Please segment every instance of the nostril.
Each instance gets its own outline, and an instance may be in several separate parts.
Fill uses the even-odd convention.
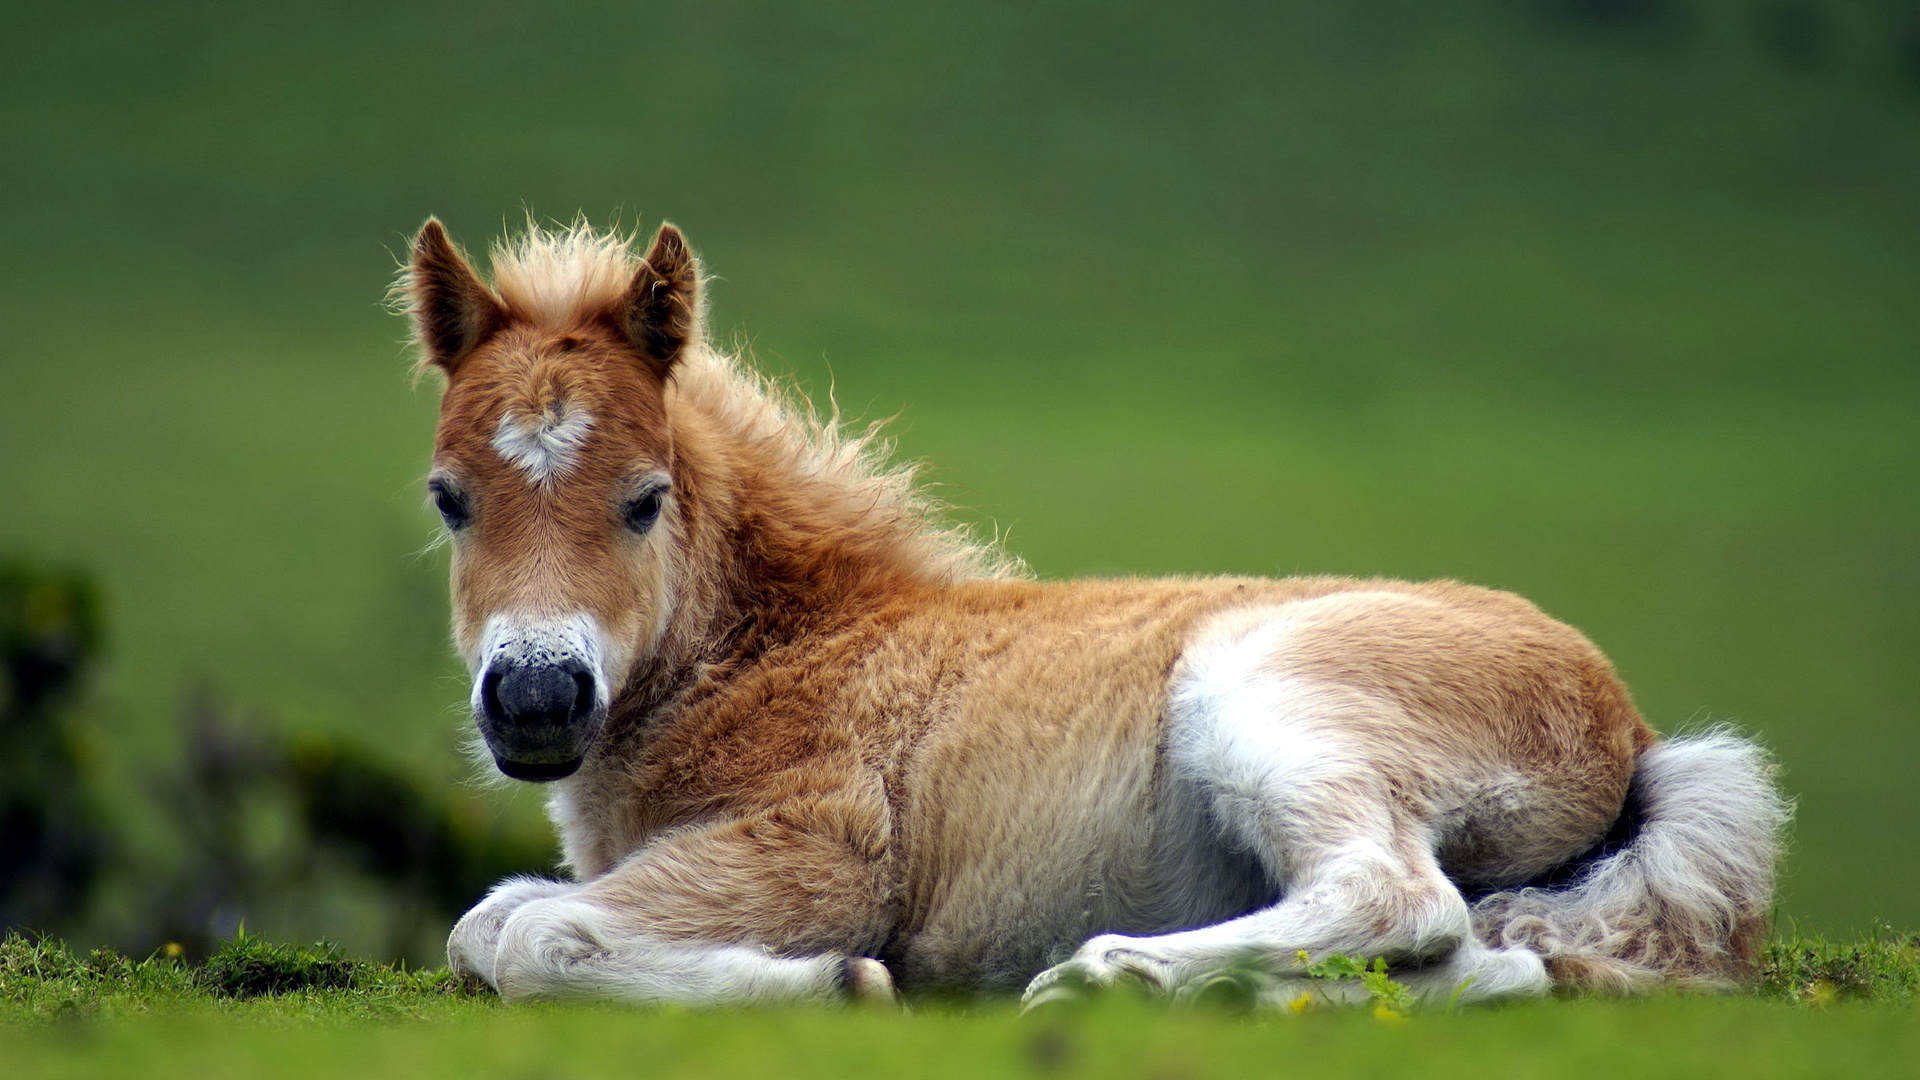
[[[482,709],[486,715],[497,721],[505,718],[499,696],[499,688],[503,675],[503,669],[499,667],[490,667],[483,675],[480,691]]]
[[[596,703],[595,683],[590,672],[577,672],[574,674],[575,690],[572,717],[577,720],[590,714]]]

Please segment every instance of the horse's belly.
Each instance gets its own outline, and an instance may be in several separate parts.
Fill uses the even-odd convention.
[[[1153,934],[1217,923],[1273,902],[1275,896],[1267,876],[1248,854],[1227,850],[1191,793],[1166,786],[1153,797],[1154,813],[1097,817],[1085,805],[1061,806],[1053,818],[1023,823],[1053,838],[1043,846],[1008,846],[980,864],[953,867],[955,880],[940,883],[945,902],[933,906],[923,924],[887,959],[902,987],[1016,988],[1067,956],[1086,939],[1101,933]],[[1000,822],[1000,829],[1018,830],[1022,822]]]

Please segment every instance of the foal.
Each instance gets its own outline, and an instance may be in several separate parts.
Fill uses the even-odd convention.
[[[1271,999],[1297,994],[1301,953],[1384,957],[1420,993],[1478,998],[1565,986],[1617,990],[1732,983],[1750,974],[1766,924],[1783,807],[1761,750],[1724,732],[1662,742],[1645,726],[1604,657],[1581,635],[1513,595],[1458,584],[1334,578],[1029,581],[1011,560],[942,526],[908,475],[703,341],[700,268],[677,229],[664,225],[637,262],[624,240],[586,230],[533,231],[494,250],[492,285],[482,282],[436,221],[426,223],[401,286],[425,360],[446,378],[429,491],[452,537],[454,621],[481,743],[506,777],[546,783],[569,877],[503,881],[452,930],[450,963],[512,998],[576,995],[693,1003],[887,996],[899,988],[1022,988],[1032,1000],[1128,977],[1175,995],[1251,961]]]

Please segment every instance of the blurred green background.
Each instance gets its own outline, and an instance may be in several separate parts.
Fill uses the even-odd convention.
[[[1523,592],[1609,650],[1657,728],[1732,719],[1776,747],[1802,808],[1781,912],[1830,933],[1920,920],[1916,699],[1920,616],[1920,4],[1704,0],[1352,0],[1317,3],[334,3],[321,10],[246,3],[75,3],[0,8],[0,550],[90,570],[100,580],[109,656],[85,704],[86,758],[119,829],[151,851],[172,844],[151,780],[181,755],[184,696],[209,687],[265,729],[363,744],[493,823],[537,830],[538,794],[460,789],[463,681],[446,648],[443,560],[421,495],[436,394],[409,387],[402,324],[381,306],[398,251],[429,212],[475,249],[531,215],[686,228],[713,272],[714,331],[858,418],[893,416],[900,450],[1041,575],[1215,573],[1447,576]],[[249,930],[377,942],[360,924],[370,899],[318,899],[249,917]],[[126,879],[107,909],[138,907],[141,882]]]

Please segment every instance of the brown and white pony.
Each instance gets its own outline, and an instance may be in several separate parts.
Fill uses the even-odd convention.
[[[502,774],[547,784],[570,878],[504,881],[456,925],[450,963],[510,998],[576,995],[687,1003],[817,999],[919,988],[1023,988],[1031,1001],[1128,977],[1175,995],[1253,960],[1272,999],[1299,993],[1300,954],[1384,957],[1421,994],[1468,996],[1735,983],[1752,972],[1765,929],[1785,808],[1760,749],[1723,731],[1663,742],[1644,724],[1606,659],[1581,635],[1513,595],[1460,584],[1335,578],[1030,581],[1014,561],[941,525],[910,476],[703,340],[700,268],[679,231],[664,225],[637,262],[626,240],[585,229],[528,232],[493,251],[493,284],[484,284],[435,220],[427,222],[401,284],[426,362],[446,377],[429,489],[452,537],[454,621],[480,736]]]

